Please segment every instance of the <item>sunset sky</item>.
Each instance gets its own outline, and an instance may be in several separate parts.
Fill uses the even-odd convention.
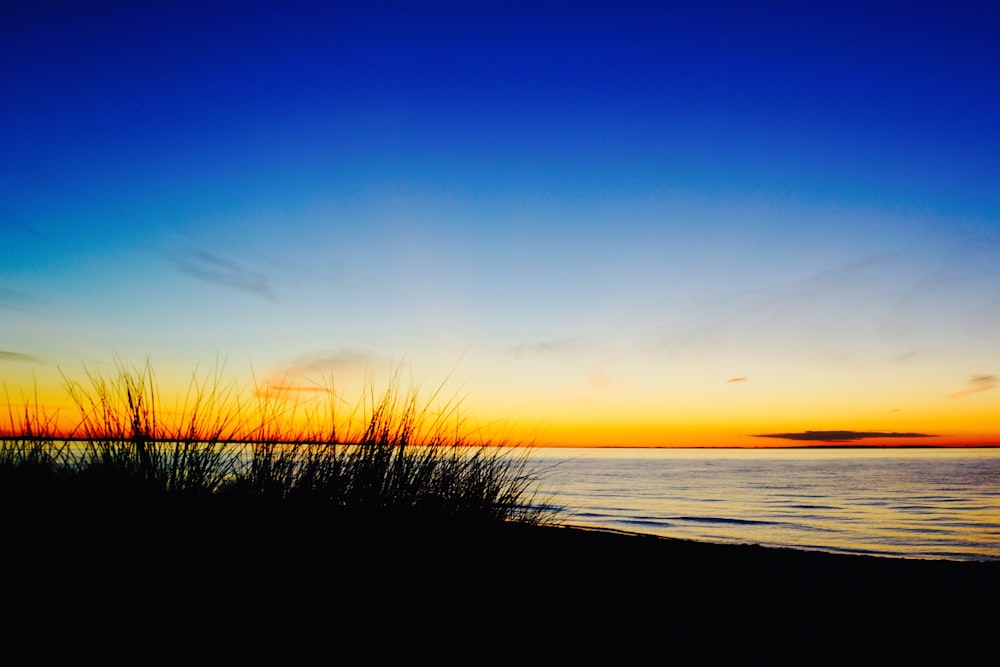
[[[754,446],[817,444],[1000,444],[1000,5],[991,2],[833,3],[617,2],[445,3],[157,2],[14,3],[0,10],[0,248],[0,403],[35,394],[52,410],[65,404],[64,380],[150,360],[164,392],[182,391],[195,370],[220,366],[249,392],[312,396],[317,383],[331,377],[348,400],[359,394],[365,377],[381,383],[395,370],[409,383],[459,397],[472,422],[544,444]]]

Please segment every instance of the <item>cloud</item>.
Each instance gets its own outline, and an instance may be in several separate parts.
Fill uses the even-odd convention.
[[[293,393],[297,393],[330,394],[334,393],[332,388],[321,385],[305,385],[277,384],[267,381],[263,387],[258,387],[255,394],[259,396],[269,393],[278,393],[282,394]]]
[[[367,351],[355,348],[343,348],[338,350],[308,355],[302,355],[293,360],[291,369],[302,372],[359,371],[365,371],[382,363],[381,357]]]
[[[258,385],[256,392],[259,396],[268,393],[334,393],[333,382],[342,377],[366,379],[374,370],[383,368],[388,365],[381,357],[363,350],[351,348],[345,348],[338,350],[299,356],[289,363],[276,368]]]
[[[207,251],[196,251],[185,257],[174,257],[174,263],[178,270],[191,277],[210,283],[260,296],[270,301],[277,300],[268,283],[267,277],[262,273],[251,271],[234,262]]]
[[[725,382],[732,384],[740,383],[744,383],[748,381],[748,377],[734,377],[729,379]]]
[[[33,296],[27,293],[0,287],[0,308],[22,311],[27,310],[29,305],[37,301]]]
[[[38,241],[48,241],[47,237],[43,234],[35,227],[27,223],[17,214],[6,206],[0,205],[0,233],[11,236],[24,238],[25,237]]]
[[[865,439],[878,438],[921,438],[936,437],[936,435],[920,433],[878,432],[867,432],[846,430],[830,431],[814,431],[809,430],[801,432],[764,434],[754,434],[755,437],[785,439],[796,441],[814,441],[835,443],[852,442]]]
[[[608,393],[611,389],[614,383],[612,377],[606,372],[602,370],[595,370],[588,375],[588,384],[595,389],[603,393]]]
[[[696,354],[705,362],[750,354],[787,359],[792,357],[852,364],[910,363],[937,347],[953,345],[957,335],[979,344],[999,338],[997,308],[1000,298],[995,287],[999,271],[981,260],[975,267],[957,267],[949,256],[919,256],[901,251],[895,254],[880,254],[818,270],[799,279],[709,295],[701,295],[686,313],[680,310],[660,339],[660,349],[674,356]],[[1000,266],[992,251],[993,264]]]
[[[554,340],[532,343],[519,344],[509,349],[516,360],[523,360],[530,357],[534,358],[541,357],[551,357],[558,356],[577,351],[585,346],[579,338],[564,338]]]
[[[673,354],[693,351],[701,356],[749,352],[787,357],[791,355],[823,358],[843,362],[863,360],[875,350],[880,357],[885,355],[879,338],[882,321],[898,293],[904,289],[897,259],[884,255],[878,255],[812,273],[798,280],[720,294],[698,302],[686,326],[675,328],[661,338],[661,349]]]
[[[952,398],[963,398],[973,394],[991,390],[997,387],[1000,383],[1000,379],[995,375],[987,374],[975,375],[968,380],[967,389],[950,394]]]
[[[33,363],[38,364],[43,363],[41,359],[33,355],[16,352],[0,350],[0,362],[4,361],[28,363]]]

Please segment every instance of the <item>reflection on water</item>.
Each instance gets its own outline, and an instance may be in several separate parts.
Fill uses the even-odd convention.
[[[538,449],[534,455],[540,466],[555,465],[546,473],[544,487],[567,512],[568,523],[708,541],[750,543],[852,553],[966,560],[1000,560],[1000,449],[554,449]]]

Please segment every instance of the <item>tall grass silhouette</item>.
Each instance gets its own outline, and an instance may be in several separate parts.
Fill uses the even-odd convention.
[[[23,401],[18,410],[8,396],[8,424],[0,446],[0,492],[11,502],[67,501],[98,496],[123,503],[143,499],[201,498],[293,504],[339,511],[534,523],[554,522],[557,511],[537,498],[539,477],[529,464],[530,447],[479,440],[463,433],[463,424],[456,400],[435,408],[415,390],[401,391],[397,373],[381,395],[369,384],[360,401],[348,406],[330,387],[316,393],[322,400],[303,400],[265,390],[247,399],[217,370],[202,376],[194,375],[185,394],[165,406],[150,364],[137,368],[118,364],[112,377],[87,372],[84,384],[66,379],[67,394],[80,415],[72,431],[58,432],[54,416],[45,414],[37,402]]]

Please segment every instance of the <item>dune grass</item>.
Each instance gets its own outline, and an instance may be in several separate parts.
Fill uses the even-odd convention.
[[[431,402],[422,402],[416,390],[401,392],[397,376],[379,397],[371,389],[342,416],[342,400],[331,390],[323,393],[326,401],[305,401],[265,394],[246,399],[216,371],[204,377],[194,376],[186,394],[169,409],[165,407],[151,366],[138,368],[119,365],[111,378],[87,372],[87,384],[66,381],[69,396],[80,416],[71,433],[57,432],[54,418],[27,400],[16,410],[9,406],[7,432],[0,441],[0,495],[8,503],[68,502],[97,496],[120,504],[146,500],[190,499],[264,502],[356,513],[538,524],[554,522],[558,511],[536,497],[539,479],[529,462],[530,447],[476,440],[462,434],[463,424],[455,401],[432,410]]]

